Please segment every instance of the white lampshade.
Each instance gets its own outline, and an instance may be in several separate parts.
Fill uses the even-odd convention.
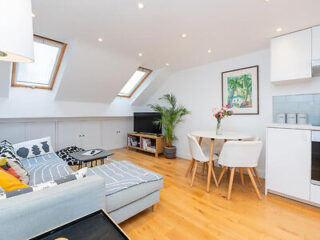
[[[0,0],[0,61],[23,62],[34,62],[33,37],[32,14],[31,5],[31,0]]]

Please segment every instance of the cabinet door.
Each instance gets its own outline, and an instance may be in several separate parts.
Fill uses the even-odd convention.
[[[26,141],[26,132],[25,123],[12,123],[6,122],[4,123],[0,123],[0,134],[1,140],[7,140],[13,144],[21,142]]]
[[[37,139],[42,138],[49,136],[51,137],[51,142],[52,146],[56,151],[56,126],[54,121],[49,122],[45,122],[39,121],[38,122],[34,122],[26,123],[26,139],[29,140]]]
[[[127,143],[127,135],[128,133],[133,131],[133,124],[132,119],[125,119],[127,118],[122,119],[118,118],[120,119],[110,119],[103,121],[102,125],[103,133],[103,144],[104,148],[109,149],[113,149],[125,147]]]
[[[57,124],[57,150],[59,150],[66,147],[73,146],[81,147],[80,136],[80,121],[59,121]]]
[[[266,185],[267,189],[272,190],[301,199],[309,200],[311,175],[311,131],[307,130],[282,129],[268,128],[267,135],[267,162]]]
[[[312,28],[312,59],[315,60],[320,60],[320,26],[317,26]]]
[[[312,50],[311,29],[308,29],[289,34],[275,38],[271,40],[271,81],[275,82],[278,81],[285,81],[289,80],[311,78],[312,76],[312,68],[311,64],[312,58]]]
[[[100,148],[102,147],[102,143],[101,126],[101,121],[95,121],[92,120],[88,121],[81,121],[80,124],[80,135],[81,147],[85,149]]]

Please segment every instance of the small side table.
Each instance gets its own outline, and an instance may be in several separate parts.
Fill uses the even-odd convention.
[[[91,167],[93,166],[92,164],[95,160],[97,166],[97,160],[101,160],[101,163],[104,164],[104,159],[108,158],[109,156],[113,155],[113,153],[102,149],[91,149],[94,150],[101,150],[101,152],[93,156],[83,155],[83,153],[90,151],[92,150],[81,151],[81,152],[70,153],[70,157],[71,156],[79,162],[78,167],[79,165],[79,169],[81,168],[83,164],[87,167],[88,166],[88,162],[91,163]]]

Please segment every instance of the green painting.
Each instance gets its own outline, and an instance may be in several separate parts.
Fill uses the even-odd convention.
[[[252,106],[252,75],[250,74],[242,74],[244,75],[229,77],[227,78],[228,98],[227,105],[228,103],[231,107],[242,108],[251,108]]]
[[[259,114],[259,108],[258,77],[258,73],[259,69],[258,66],[251,67],[233,70],[222,73],[222,105],[230,104],[233,114]]]

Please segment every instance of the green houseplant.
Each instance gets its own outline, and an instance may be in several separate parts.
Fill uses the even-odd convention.
[[[155,111],[161,114],[161,119],[154,122],[158,125],[163,126],[164,134],[165,147],[164,151],[164,155],[168,158],[176,158],[176,148],[173,144],[173,141],[178,139],[174,134],[174,130],[177,124],[183,121],[183,116],[191,113],[185,107],[181,105],[177,105],[176,97],[172,94],[166,94],[158,99],[163,101],[167,104],[164,106],[157,104],[150,104],[149,106]]]

